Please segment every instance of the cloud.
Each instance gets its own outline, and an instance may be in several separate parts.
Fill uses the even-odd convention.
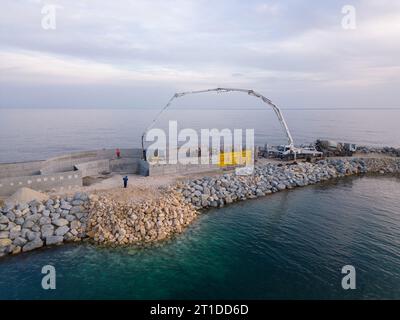
[[[293,0],[283,1],[195,0],[159,0],[114,2],[105,0],[72,2],[64,0],[42,1],[4,0],[0,14],[0,80],[3,88],[0,92],[0,106],[21,104],[9,93],[30,87],[40,90],[48,85],[56,86],[61,99],[70,86],[80,86],[82,92],[88,87],[136,88],[154,90],[169,88],[175,91],[220,86],[242,86],[259,90],[282,98],[283,103],[298,105],[299,101],[286,92],[295,92],[301,95],[303,104],[315,103],[324,106],[327,92],[334,97],[345,95],[358,105],[370,100],[360,98],[360,94],[368,96],[383,94],[390,99],[389,104],[397,104],[399,92],[392,92],[394,85],[400,85],[399,69],[400,3],[394,0],[354,0],[353,4],[357,11],[357,30],[343,30],[341,24],[343,3],[339,1],[311,2]],[[55,4],[62,7],[57,13],[57,29],[52,31],[41,29],[41,8],[46,4]],[[343,103],[337,98],[328,105]],[[27,94],[27,104],[33,99]],[[75,101],[79,101],[79,87]]]
[[[272,15],[276,15],[280,12],[280,8],[279,4],[276,4],[262,3],[256,6],[256,12],[263,14]]]

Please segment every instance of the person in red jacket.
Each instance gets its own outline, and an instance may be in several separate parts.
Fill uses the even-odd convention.
[[[118,159],[120,158],[120,150],[118,147],[115,152]]]

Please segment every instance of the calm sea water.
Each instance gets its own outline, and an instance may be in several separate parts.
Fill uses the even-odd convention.
[[[76,110],[30,109],[0,109],[0,162],[39,160],[67,152],[101,148],[130,147],[139,147],[141,134],[157,113],[157,109]],[[400,146],[400,131],[399,127],[400,109],[394,110],[316,110],[291,109],[283,111],[296,143],[309,143],[320,137],[362,144]],[[164,113],[155,126],[165,129],[169,120],[178,120],[178,129],[191,128],[197,129],[204,128],[254,129],[256,143],[262,145],[266,143],[278,144],[286,141],[282,130],[272,110],[251,108],[247,110],[229,109],[209,110],[177,108]]]
[[[46,249],[0,260],[0,299],[78,298],[165,299],[231,299],[244,298],[339,299],[400,298],[400,178],[375,178],[367,177],[347,179],[275,194],[267,197],[235,204],[224,208],[210,211],[198,219],[186,232],[162,246],[142,249],[131,247],[114,249],[97,247],[90,245],[69,245]],[[52,291],[41,290],[41,267],[48,264],[54,265],[57,272],[57,289]],[[341,286],[341,267],[351,264],[356,268],[356,289],[344,291]]]
[[[348,178],[347,179],[280,193],[264,198],[240,203],[202,215],[186,232],[162,246],[143,249],[133,247],[119,248],[103,248],[87,244],[49,248],[0,260],[0,299],[81,298],[188,299],[213,298],[291,298],[295,299],[312,298],[400,298],[400,178]],[[42,159],[67,152],[99,148],[132,147],[139,146],[141,133],[158,110],[0,110],[0,162],[6,162]],[[317,138],[327,138],[364,144],[400,146],[399,110],[285,110],[285,116],[297,143],[310,142]],[[255,128],[257,143],[280,143],[286,141],[271,110],[184,110],[170,110],[161,118],[157,126],[165,129],[168,120],[178,120],[179,128]],[[53,291],[41,290],[41,267],[48,264],[55,265],[57,272],[57,289]],[[345,291],[341,288],[341,267],[352,264],[357,270],[357,290]]]

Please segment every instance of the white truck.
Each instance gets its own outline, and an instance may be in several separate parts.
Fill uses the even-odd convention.
[[[323,153],[319,151],[313,146],[308,146],[294,147],[294,151],[293,153],[293,149],[289,149],[288,146],[284,145],[280,145],[275,148],[271,148],[268,153],[270,157],[278,158],[284,160],[289,160],[302,159],[310,157],[322,157]]]

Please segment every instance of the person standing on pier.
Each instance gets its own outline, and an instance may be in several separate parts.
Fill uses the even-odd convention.
[[[128,177],[126,176],[123,178],[124,188],[127,188],[128,181]]]
[[[115,152],[118,159],[120,158],[121,152],[120,154],[120,150],[118,147]]]

